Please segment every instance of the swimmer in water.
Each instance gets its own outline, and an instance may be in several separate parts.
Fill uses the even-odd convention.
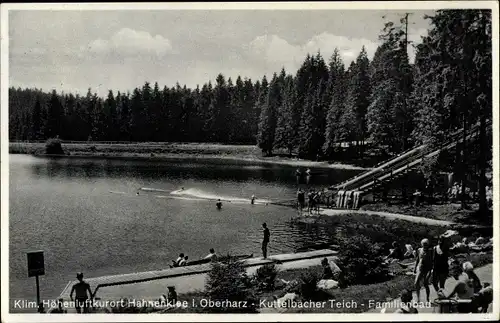
[[[216,204],[217,209],[219,209],[219,211],[222,207],[222,203],[220,199],[218,199],[218,202]]]
[[[139,195],[139,192],[136,192],[136,195]]]

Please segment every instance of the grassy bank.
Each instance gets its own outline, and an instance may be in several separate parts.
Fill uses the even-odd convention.
[[[372,204],[363,205],[360,210],[374,211],[396,213],[447,221],[465,224],[492,225],[492,209],[487,214],[481,215],[478,214],[478,204],[470,204],[468,209],[462,209],[460,203],[454,203],[430,205],[424,205],[418,206],[403,204],[397,204],[376,203]]]
[[[63,148],[66,154],[70,156],[94,157],[101,158],[144,159],[153,160],[157,159],[188,158],[211,159],[226,159],[245,162],[255,162],[273,164],[279,164],[306,167],[318,167],[344,169],[364,169],[357,166],[337,163],[309,161],[287,156],[278,151],[275,156],[267,157],[263,157],[261,151],[257,146],[247,145],[228,145],[205,143],[125,143],[127,144],[115,143],[108,144],[100,143],[83,143],[63,143]],[[9,143],[9,153],[14,154],[25,154],[40,155],[44,153],[45,149],[45,143]]]
[[[429,238],[433,243],[437,241],[437,237],[449,229],[457,230],[462,237],[469,237],[474,241],[478,236],[489,237],[493,237],[493,229],[491,226],[481,227],[470,226],[459,224],[447,227],[389,219],[376,215],[371,215],[355,213],[350,213],[333,216],[322,215],[304,223],[298,222],[294,225],[301,226],[303,230],[319,230],[325,232],[327,236],[331,236],[330,241],[325,241],[325,243],[338,244],[343,238],[351,236],[362,235],[369,237],[375,242],[381,244],[384,249],[388,251],[393,241],[395,241],[402,246],[405,244],[419,245],[422,238]]]

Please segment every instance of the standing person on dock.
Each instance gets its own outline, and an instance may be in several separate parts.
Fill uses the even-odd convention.
[[[263,230],[263,237],[262,246],[263,258],[266,259],[267,259],[267,247],[269,243],[270,239],[270,232],[268,228],[266,223],[264,223],[262,224]]]
[[[81,309],[83,305],[83,313],[88,313],[88,299],[92,300],[92,292],[88,283],[83,280],[83,273],[79,272],[77,275],[78,283],[74,284],[70,293],[70,298],[73,302],[73,293],[76,292],[75,299],[75,308],[77,313],[81,313]],[[87,294],[88,291],[88,296]]]

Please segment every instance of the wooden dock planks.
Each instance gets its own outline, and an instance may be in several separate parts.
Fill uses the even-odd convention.
[[[137,283],[160,279],[164,279],[205,273],[210,272],[211,264],[200,264],[191,266],[171,268],[163,270],[142,272],[89,278],[84,280],[94,288],[94,294],[96,294],[97,290],[102,287]],[[324,257],[329,257],[337,254],[339,252],[329,249],[318,250],[298,253],[274,255],[267,259],[257,258],[252,258],[243,260],[244,266],[247,267],[259,266],[275,262],[279,263],[296,261]],[[61,293],[59,297],[68,300],[73,284],[77,283],[77,280],[69,282]]]

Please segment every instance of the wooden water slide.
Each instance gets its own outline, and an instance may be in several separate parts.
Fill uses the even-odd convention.
[[[338,191],[337,202],[337,206],[341,208],[358,208],[361,195],[368,193],[378,186],[385,182],[393,180],[405,174],[409,171],[420,165],[425,160],[436,156],[442,151],[450,149],[463,142],[463,128],[450,135],[449,140],[437,147],[433,147],[425,144],[411,149],[377,165],[372,169],[362,173],[335,186],[333,189]],[[476,137],[479,132],[479,122],[467,130],[466,141],[469,141]],[[491,126],[491,121],[487,121],[487,127]]]

